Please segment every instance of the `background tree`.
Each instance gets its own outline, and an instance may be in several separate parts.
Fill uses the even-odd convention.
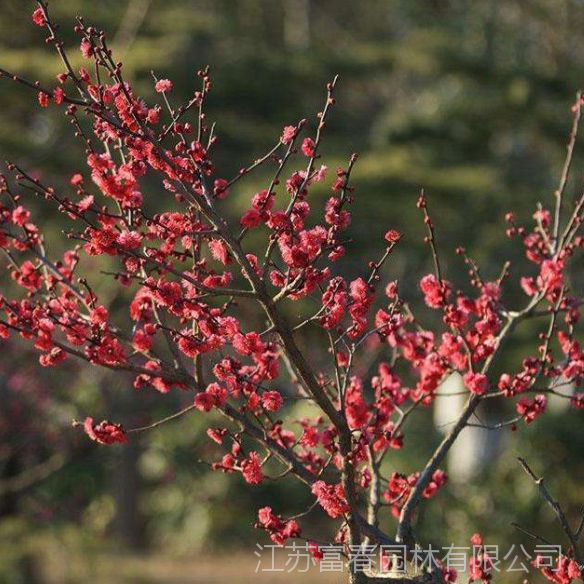
[[[357,215],[351,235],[359,245],[365,245],[369,237],[369,230],[358,228],[365,223],[361,219],[371,221],[371,217],[377,220],[387,207],[393,217],[384,221],[403,230],[406,225],[411,224],[416,212],[411,202],[421,182],[430,188],[434,208],[438,209],[440,216],[447,219],[441,227],[441,241],[452,241],[452,238],[470,227],[472,231],[464,240],[469,242],[469,252],[483,260],[487,256],[502,260],[502,249],[491,235],[494,232],[493,221],[468,222],[468,213],[454,211],[478,207],[482,217],[491,217],[508,204],[503,200],[521,195],[518,202],[520,207],[525,204],[526,207],[535,201],[534,193],[538,196],[543,183],[551,187],[550,172],[539,174],[532,171],[551,167],[556,160],[553,156],[542,162],[543,154],[549,150],[558,152],[563,139],[558,138],[557,128],[563,125],[561,121],[564,118],[554,113],[552,109],[541,119],[537,107],[525,107],[509,108],[510,103],[506,98],[509,79],[517,80],[517,71],[523,74],[525,63],[536,64],[541,77],[536,77],[535,87],[544,87],[540,85],[542,70],[552,80],[555,73],[556,79],[561,80],[555,94],[546,94],[549,99],[534,99],[528,103],[542,107],[542,104],[551,104],[555,99],[565,109],[568,100],[565,98],[572,93],[559,86],[566,82],[565,70],[549,66],[548,56],[554,51],[547,52],[547,43],[544,50],[540,41],[553,27],[549,25],[551,19],[568,13],[557,9],[540,20],[539,28],[536,20],[543,14],[536,10],[537,4],[530,4],[527,9],[513,8],[500,14],[492,14],[489,10],[486,15],[481,10],[453,3],[433,6],[430,12],[427,6],[406,5],[405,8],[397,3],[391,5],[392,26],[399,22],[404,28],[400,30],[404,32],[396,37],[396,49],[399,47],[399,67],[402,71],[413,67],[409,75],[392,78],[386,74],[390,64],[392,69],[396,66],[393,61],[388,65],[386,57],[377,61],[374,67],[362,67],[363,52],[354,50],[359,45],[357,41],[350,41],[347,48],[339,53],[337,39],[343,27],[338,28],[338,21],[351,23],[358,40],[372,38],[371,32],[376,26],[379,29],[378,46],[381,50],[388,46],[387,21],[376,17],[385,12],[385,6],[380,7],[373,4],[368,11],[364,11],[362,17],[356,18],[351,10],[333,2],[326,12],[311,10],[310,17],[314,20],[311,30],[329,30],[321,25],[329,20],[331,32],[328,40],[311,38],[310,53],[291,55],[277,37],[282,28],[273,26],[283,16],[278,7],[262,11],[261,3],[256,3],[256,10],[249,10],[242,2],[241,21],[227,5],[221,14],[221,6],[217,3],[213,13],[220,23],[233,22],[233,36],[225,35],[225,26],[219,28],[223,30],[213,50],[226,57],[237,54],[238,60],[230,66],[222,67],[216,79],[218,92],[210,103],[215,104],[208,114],[210,118],[227,119],[221,112],[232,110],[234,100],[238,100],[238,111],[247,110],[248,126],[242,129],[242,116],[239,117],[232,130],[222,131],[223,143],[216,159],[221,162],[221,168],[229,169],[231,164],[234,172],[237,170],[235,152],[240,152],[240,146],[251,144],[250,152],[255,152],[259,139],[268,142],[268,133],[272,131],[275,123],[279,123],[281,119],[294,119],[300,113],[296,104],[293,113],[291,108],[286,112],[281,110],[293,101],[282,96],[295,96],[296,103],[306,106],[305,112],[316,105],[316,91],[323,78],[329,77],[329,70],[349,71],[359,65],[359,70],[351,78],[344,80],[340,87],[341,115],[338,116],[336,125],[332,117],[328,130],[327,152],[329,148],[333,151],[342,141],[342,132],[346,128],[357,137],[356,146],[372,144],[380,154],[363,155],[353,174],[361,188],[366,187],[368,195],[355,210]],[[187,19],[179,19],[183,27],[183,36],[172,26],[169,33],[176,44],[168,42],[169,38],[160,30],[175,20],[169,17],[171,9],[167,3],[156,13],[156,3],[152,3],[142,25],[147,32],[149,26],[158,27],[158,33],[155,30],[145,44],[152,47],[158,35],[162,46],[161,54],[173,50],[175,55],[181,55],[196,60],[196,66],[201,66],[199,58],[204,47],[197,47],[196,51],[190,43],[197,42],[209,49],[208,35],[198,40],[191,37],[193,22],[201,23],[200,15],[190,11]],[[517,136],[531,135],[535,129],[535,137],[529,139],[534,146],[527,157],[525,152],[517,159],[510,159],[510,150],[504,151],[494,159],[501,165],[493,163],[493,148],[491,139],[477,131],[477,117],[487,114],[488,121],[504,119],[510,111],[519,120],[494,129],[492,135],[500,137],[507,133],[511,144]],[[418,96],[424,93],[421,89],[431,85],[440,89],[436,94],[441,95],[445,76],[439,68],[444,66],[447,71],[454,69],[466,88],[477,88],[476,92],[464,89],[451,98],[449,93],[443,102],[430,99],[430,103],[439,103],[437,118],[446,120],[442,127],[428,133],[428,126],[434,124],[431,116],[420,120],[421,111],[417,100],[412,100],[411,95]],[[483,30],[489,31],[489,50],[485,52],[487,72],[484,79],[487,79],[491,95],[486,96],[478,77],[469,76],[468,62],[461,65],[456,62],[462,46],[461,38],[469,38],[469,47],[482,47],[481,41],[478,45],[472,45],[481,39]],[[399,246],[394,254],[394,274],[407,286],[414,283],[406,278],[416,270],[405,270],[405,266],[421,265],[423,270],[427,256],[421,246],[408,245],[408,254],[404,250],[406,246]],[[389,126],[392,146],[386,153],[379,146],[386,138],[379,142],[379,122],[385,103],[390,103],[393,111],[401,111],[394,106],[400,102],[409,105],[411,102],[415,107],[406,108],[407,115],[395,115]],[[245,74],[247,63],[254,67],[254,71],[262,70],[267,84],[273,79],[273,70],[284,71],[284,79],[277,87],[264,90],[257,79],[257,91],[249,97],[249,84]],[[465,123],[477,146],[473,151],[468,140],[460,142],[464,134],[445,133],[465,119],[467,108],[474,112]],[[151,56],[144,52],[141,73],[139,65],[136,66],[136,81],[146,87],[146,83],[150,83],[149,70],[153,65]],[[420,71],[417,60],[408,55],[408,46],[422,51],[432,64],[439,61],[440,67]],[[534,180],[534,187],[529,193],[527,188],[519,188],[519,180],[509,184],[507,176],[500,178],[500,168],[504,168],[508,160],[511,174],[523,178],[525,185],[529,185],[525,175]],[[494,62],[504,69],[508,62],[517,63],[517,70],[499,86],[494,80],[497,68],[490,65]],[[416,118],[414,128],[419,128],[403,136],[395,132],[395,124],[412,116]],[[389,200],[389,193],[398,191],[411,194],[395,210],[382,202]],[[392,88],[414,87],[411,91],[400,89],[401,93],[389,102],[389,93],[376,90],[388,81]],[[321,45],[324,52],[323,65],[306,70],[301,63],[308,63],[318,55],[318,47]],[[347,266],[344,271],[347,277],[352,278],[358,274],[361,267],[359,260]],[[488,160],[487,165],[493,172],[490,175],[483,175],[480,164],[468,165],[467,160]],[[572,12],[565,22],[577,23],[579,7],[570,4],[562,5]],[[35,113],[33,119],[58,123],[53,109],[47,116],[43,110],[39,116]],[[568,54],[577,61],[557,61],[570,63],[569,70],[577,78],[578,65],[577,65],[578,50]],[[532,32],[510,35],[508,31],[515,32],[519,22],[530,22],[530,27],[525,27]],[[531,51],[528,58],[514,60],[519,49],[529,45]],[[242,209],[245,203],[243,197],[249,194],[244,192],[239,196],[237,185],[232,189],[232,198],[237,197]],[[485,106],[483,100],[492,97],[501,107],[493,110]],[[53,156],[43,164],[41,159],[32,159],[36,167],[49,169]],[[247,52],[242,51],[242,35],[245,36],[247,30],[253,33],[249,38]],[[233,76],[236,81],[223,95],[224,80]],[[479,189],[471,188],[477,177],[488,176]],[[556,130],[547,134],[549,142],[540,140],[544,129],[555,126]],[[46,157],[51,152],[50,143],[39,144]],[[466,168],[466,172],[459,175],[458,184],[452,180],[457,177],[457,164]],[[501,198],[492,194],[493,185],[511,185],[500,187]],[[21,151],[27,159],[34,151],[23,144]],[[419,232],[411,231],[408,226],[408,239],[414,243]],[[529,166],[523,165],[536,151],[539,158]],[[429,46],[422,50],[429,38],[443,39],[436,46],[429,41]],[[451,104],[461,108],[457,112],[455,107],[451,118],[445,115]],[[29,68],[42,60],[21,59]],[[458,153],[446,156],[455,144],[461,144]],[[314,197],[323,196],[326,190],[313,188]],[[23,137],[23,132],[11,131],[12,140]],[[20,9],[14,13],[22,22],[29,17],[23,16]],[[326,65],[331,54],[338,54],[332,65]],[[265,49],[258,48],[258,37],[266,42]],[[267,105],[257,96],[271,95]],[[261,121],[266,111],[271,112],[267,123]],[[440,136],[449,135],[448,148],[444,148],[444,139]],[[147,193],[151,188],[153,193],[156,186],[147,184],[145,187]],[[500,61],[493,61],[493,52],[500,55]],[[70,9],[61,3],[55,9]],[[125,15],[126,5],[117,9]],[[376,197],[375,192],[383,192],[383,198]],[[508,351],[510,361],[517,356]],[[523,130],[523,124],[527,124],[532,130]],[[471,22],[484,23],[473,28]],[[426,176],[426,169],[436,168]],[[276,58],[274,66],[268,57]],[[412,31],[417,28],[421,31],[416,35]],[[447,268],[452,268],[451,262],[445,263]],[[451,47],[443,52],[442,45]],[[372,77],[381,80],[373,84]],[[263,134],[258,134],[258,129],[264,128]],[[278,94],[273,92],[281,92],[282,99],[278,99]],[[475,35],[467,31],[481,31]],[[525,39],[539,42],[530,44]],[[392,196],[392,202],[401,200]],[[412,471],[418,467],[412,462]],[[185,44],[178,47],[182,38]],[[18,42],[26,42],[22,36]],[[111,289],[104,283],[103,289]],[[11,124],[16,117],[10,116]],[[10,152],[19,152],[11,147]],[[387,161],[396,160],[396,165]],[[337,23],[337,31],[335,35],[334,28]],[[271,37],[268,31],[275,31]],[[353,86],[359,90],[353,93]],[[521,351],[521,345],[514,345]],[[467,56],[466,48],[462,56]],[[138,56],[139,50],[132,53]],[[554,123],[545,122],[546,118]],[[253,176],[247,182],[253,182]],[[33,78],[41,75],[32,74]],[[373,134],[368,134],[370,127]],[[474,193],[470,198],[467,193]],[[561,24],[556,25],[561,30]]]

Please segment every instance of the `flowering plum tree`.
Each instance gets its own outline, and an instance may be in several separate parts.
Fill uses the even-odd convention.
[[[207,436],[223,450],[211,469],[241,476],[252,487],[267,479],[296,478],[315,496],[312,507],[296,518],[284,517],[268,506],[258,510],[257,526],[279,545],[294,537],[306,541],[315,559],[322,557],[323,538],[311,531],[307,513],[319,505],[337,525],[337,539],[350,563],[366,544],[403,545],[411,555],[420,541],[414,530],[418,508],[444,488],[448,478],[440,465],[466,426],[478,424],[472,415],[485,400],[506,399],[515,404],[516,415],[496,425],[501,428],[531,423],[545,411],[548,395],[560,395],[575,408],[584,407],[584,394],[561,392],[566,384],[580,385],[584,377],[584,349],[576,338],[581,301],[570,285],[569,267],[584,241],[579,234],[584,210],[584,195],[570,202],[565,194],[583,102],[578,94],[565,166],[550,209],[538,207],[532,227],[522,227],[510,213],[506,235],[524,247],[529,267],[517,267],[516,280],[525,293],[524,305],[513,310],[503,298],[512,274],[507,261],[497,277],[486,279],[462,247],[457,250],[469,269],[470,279],[461,290],[443,274],[426,196],[422,191],[418,203],[436,270],[419,281],[425,304],[441,317],[431,331],[412,313],[397,281],[382,282],[380,273],[403,237],[392,228],[379,237],[380,257],[364,265],[361,276],[349,281],[342,262],[352,245],[344,233],[351,221],[351,206],[356,199],[350,177],[358,156],[334,172],[324,211],[310,199],[311,188],[327,181],[327,167],[321,164],[321,149],[328,118],[335,103],[336,78],[326,87],[326,100],[312,135],[307,121],[285,127],[275,146],[232,178],[222,178],[211,158],[217,138],[205,119],[204,106],[212,87],[208,68],[197,72],[202,85],[184,105],[175,104],[171,80],[153,78],[160,105],[150,104],[136,94],[110,50],[105,33],[77,18],[75,29],[87,67],[74,70],[45,0],[39,0],[32,17],[62,60],[63,70],[51,88],[1,69],[1,76],[36,91],[40,107],[62,108],[86,152],[87,170],[73,169],[66,188],[55,187],[10,161],[0,183],[0,243],[9,276],[0,299],[0,337],[20,336],[35,345],[41,366],[52,367],[71,357],[132,376],[135,389],[192,392],[192,405],[147,427],[132,428],[87,417],[80,425],[92,441],[106,445],[130,441],[132,433],[142,432],[186,414],[209,416],[212,411],[222,414],[223,424],[210,423]],[[463,377],[467,403],[421,471],[408,475],[387,466],[387,452],[408,447],[407,426],[414,413],[433,404],[443,380],[456,371]],[[131,295],[125,327],[115,324],[82,270],[87,256],[111,256],[120,266],[110,276],[112,285],[126,287]],[[70,221],[69,248],[60,258],[48,257],[46,241],[23,197],[34,194]],[[523,460],[523,464],[557,514],[568,540],[555,570],[537,564],[550,580],[567,584],[579,576],[578,530],[570,527],[560,507]],[[529,319],[544,323],[518,369],[496,375],[503,348],[517,327]],[[246,211],[234,220],[229,191],[260,167],[273,170],[267,188],[251,195]],[[149,215],[143,202],[142,184],[147,176],[166,192],[166,211]],[[382,359],[373,378],[359,377],[357,364],[373,341],[382,345]],[[319,366],[303,348],[302,336],[307,329],[323,338],[327,364]],[[493,569],[486,550],[470,568],[471,579],[490,581]],[[314,417],[291,420],[286,403],[299,398],[313,405]],[[416,579],[453,582],[457,574],[437,563]],[[362,583],[381,577],[361,569],[348,569],[351,582]],[[396,520],[395,534],[380,529],[381,515],[390,513]],[[251,309],[266,322],[265,328],[252,327]],[[287,303],[296,303],[302,316],[292,319]]]

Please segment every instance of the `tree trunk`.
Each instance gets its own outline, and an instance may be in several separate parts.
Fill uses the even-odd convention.
[[[415,576],[411,578],[405,576],[403,577],[397,577],[369,576],[363,572],[356,573],[351,573],[349,580],[349,584],[443,584],[430,574],[423,574],[420,576]]]
[[[115,528],[117,533],[129,548],[142,549],[145,544],[144,537],[143,520],[139,507],[139,500],[141,489],[141,479],[138,467],[138,461],[140,453],[140,446],[135,440],[121,447],[113,479],[113,487],[116,504]]]
[[[391,576],[370,576],[363,572],[353,573],[352,571],[349,576],[349,584],[443,584],[443,582],[434,575],[430,574],[423,574],[419,576],[410,577],[404,576],[393,577]]]

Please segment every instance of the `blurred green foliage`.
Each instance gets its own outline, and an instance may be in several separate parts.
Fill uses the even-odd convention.
[[[136,90],[154,101],[150,70],[175,82],[174,99],[187,99],[197,87],[196,70],[210,64],[215,82],[207,113],[221,139],[215,157],[222,176],[231,176],[277,141],[283,126],[306,117],[312,126],[324,99],[324,84],[339,73],[338,103],[330,122],[323,151],[331,168],[345,163],[353,150],[361,153],[354,175],[356,198],[351,236],[357,244],[349,269],[357,274],[379,246],[373,236],[393,227],[405,233],[405,240],[386,269],[386,276],[399,279],[404,289],[414,290],[419,273],[430,269],[430,257],[422,242],[424,229],[414,202],[421,187],[427,191],[446,270],[453,281],[464,283],[464,265],[452,251],[463,243],[480,264],[485,278],[496,277],[508,256],[518,263],[515,274],[521,273],[521,251],[504,240],[503,213],[512,208],[520,220],[528,220],[537,201],[549,201],[563,160],[570,121],[570,106],[584,77],[584,3],[580,0],[507,0],[501,3],[466,0],[188,0],[58,0],[50,5],[69,45],[75,42],[71,29],[77,13],[105,29]],[[66,446],[66,466],[19,496],[12,513],[0,520],[0,582],[32,581],[25,571],[34,540],[44,535],[86,550],[115,536],[137,547],[150,543],[172,553],[189,553],[202,549],[242,546],[251,552],[257,536],[250,531],[258,505],[267,503],[292,514],[306,508],[307,494],[292,482],[249,490],[237,479],[209,472],[199,461],[213,459],[201,420],[195,415],[143,437],[132,451]],[[577,416],[549,416],[535,427],[504,437],[501,452],[483,477],[440,494],[443,504],[426,509],[421,517],[426,541],[442,539],[445,525],[453,543],[464,546],[473,530],[483,530],[491,541],[521,543],[526,538],[508,528],[511,520],[547,535],[554,529],[550,514],[513,460],[518,453],[538,460],[575,519],[584,465],[582,436]],[[82,152],[65,120],[52,108],[40,111],[29,91],[3,80],[0,84],[0,154],[61,184],[83,165]],[[106,375],[69,375],[73,381],[55,403],[68,414],[57,425],[68,439],[75,440],[66,426],[71,417],[111,410],[111,404],[128,419],[154,419],[177,409],[185,398],[134,394],[126,380]],[[51,86],[61,67],[57,58],[42,42],[43,33],[29,22],[33,2],[3,0],[0,6],[0,66]],[[431,449],[427,414],[411,428],[408,448],[390,459],[387,470],[415,471]],[[254,176],[234,193],[233,209],[241,209],[264,177]],[[108,281],[95,275],[95,286],[116,305],[122,303]],[[146,202],[155,207],[162,203],[159,186],[148,184]],[[523,355],[524,337],[509,349],[509,363]],[[57,237],[62,224],[45,215],[42,223]],[[575,179],[579,182],[582,157],[577,151]],[[82,66],[82,55],[72,50],[74,66]],[[327,196],[321,189],[314,198]]]

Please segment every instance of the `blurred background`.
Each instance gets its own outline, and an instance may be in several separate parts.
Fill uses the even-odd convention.
[[[322,151],[331,170],[345,163],[353,151],[361,153],[354,174],[356,198],[351,236],[357,243],[347,271],[361,272],[380,244],[371,235],[395,227],[407,236],[384,274],[415,290],[416,277],[432,268],[415,199],[424,186],[434,215],[444,266],[451,281],[464,283],[465,268],[453,249],[463,243],[489,279],[497,276],[505,259],[521,260],[521,252],[504,239],[503,215],[512,208],[520,220],[528,221],[538,201],[549,201],[561,170],[576,92],[584,83],[584,0],[507,0],[500,2],[453,0],[55,0],[50,5],[64,37],[76,48],[71,28],[77,14],[105,29],[137,92],[154,100],[150,71],[174,81],[173,99],[187,100],[197,86],[196,70],[210,64],[215,82],[207,113],[221,139],[215,157],[221,175],[228,177],[274,145],[284,126],[307,117],[312,125],[323,104],[325,83],[339,73],[338,98]],[[133,391],[130,379],[74,365],[41,372],[36,355],[13,341],[0,345],[0,583],[80,583],[99,576],[113,583],[255,582],[255,542],[267,543],[263,535],[252,530],[257,508],[268,503],[284,514],[299,513],[310,499],[294,481],[251,489],[239,479],[209,472],[198,460],[214,458],[201,418],[196,415],[165,426],[123,447],[98,448],[70,427],[71,420],[91,414],[97,418],[114,416],[132,426],[174,412],[189,397]],[[509,526],[512,520],[555,541],[561,541],[550,513],[516,463],[517,454],[527,457],[561,497],[572,520],[577,521],[584,477],[582,417],[557,405],[537,425],[516,432],[468,434],[450,466],[453,480],[438,504],[421,510],[424,540],[465,546],[475,530],[507,550],[513,545],[533,549],[533,542]],[[0,158],[14,160],[57,185],[83,166],[82,152],[62,114],[35,107],[34,95],[3,80],[0,84]],[[0,0],[0,66],[27,77],[53,83],[60,62],[43,43],[43,32],[30,22],[33,2]],[[412,424],[406,449],[391,456],[390,470],[409,472],[419,469],[439,437],[449,413],[424,411]],[[124,294],[96,272],[91,282],[114,312],[123,306]],[[527,327],[509,348],[505,361],[514,368],[530,348],[525,343],[534,330]],[[265,181],[258,175],[242,185],[233,198],[234,214]],[[45,212],[39,224],[55,237],[50,251],[59,252],[60,219]],[[581,155],[577,153],[570,198],[581,185]],[[341,576],[315,574],[306,582],[339,582]],[[263,575],[259,581],[285,582],[301,576]],[[522,582],[526,574],[501,574],[501,581]],[[163,200],[152,185],[149,201]],[[506,414],[496,409],[485,414],[499,419]],[[82,65],[76,50],[74,64]]]

